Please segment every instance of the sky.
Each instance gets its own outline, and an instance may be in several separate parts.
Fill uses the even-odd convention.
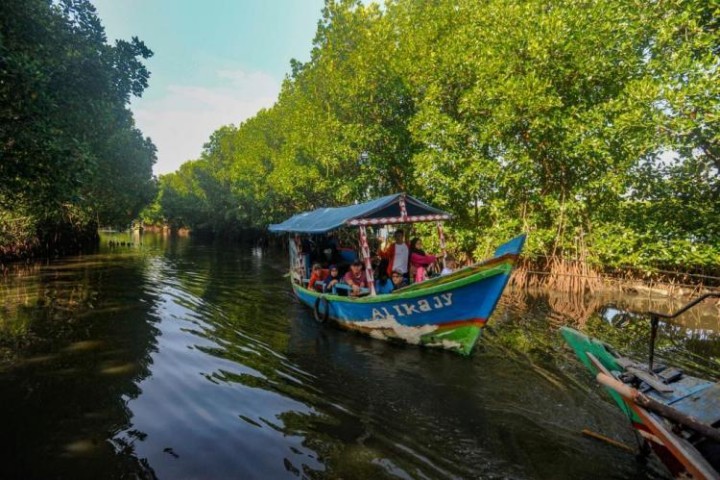
[[[237,124],[255,115],[260,109],[272,106],[276,101],[283,79],[290,71],[290,59],[308,61],[324,1],[317,0],[91,0],[106,31],[108,43],[137,36],[154,52],[154,56],[145,62],[151,74],[148,87],[141,98],[132,100],[131,106],[138,128],[155,143],[158,150],[154,173],[163,174],[175,171],[182,163],[199,158],[203,145],[214,131],[226,124]]]

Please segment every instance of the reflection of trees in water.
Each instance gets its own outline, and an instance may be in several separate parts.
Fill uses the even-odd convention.
[[[582,327],[592,315],[598,312],[603,303],[599,297],[587,295],[573,294],[567,294],[549,290],[507,289],[501,298],[501,305],[524,312],[545,308],[546,319],[551,327],[557,328],[563,325],[574,325]]]
[[[151,468],[133,455],[132,448],[121,448],[111,440],[118,429],[130,428],[132,414],[127,408],[127,401],[141,394],[136,384],[149,375],[150,353],[154,348],[157,332],[149,320],[153,299],[143,275],[143,262],[138,259],[131,262],[119,257],[88,256],[31,268],[2,280],[4,326],[13,325],[14,333],[2,336],[5,359],[0,374],[0,395],[3,399],[2,420],[4,435],[15,439],[12,447],[1,454],[0,476],[14,478],[106,478],[123,476],[152,477]]]
[[[582,328],[592,316],[598,314],[615,323],[621,319],[643,322],[650,320],[645,312],[654,311],[665,313],[672,313],[684,306],[686,301],[665,297],[653,297],[604,292],[591,295],[569,294],[551,290],[537,289],[531,290],[514,288],[505,290],[500,303],[520,311],[524,311],[537,306],[538,301],[545,301],[550,310],[546,313],[550,316],[553,325],[573,325]],[[711,299],[673,320],[673,323],[687,329],[720,332],[720,309]]]
[[[388,358],[381,355],[389,347],[398,366],[403,364],[404,351],[373,340],[314,324],[309,313],[287,297],[287,301],[278,298],[279,289],[268,290],[267,286],[277,281],[277,273],[271,272],[270,284],[260,280],[256,289],[248,287],[242,280],[229,282],[223,286],[248,296],[248,301],[225,302],[223,310],[208,310],[192,333],[212,342],[213,346],[195,346],[199,350],[242,366],[243,371],[237,373],[219,369],[209,375],[208,381],[236,383],[263,391],[275,392],[306,407],[281,411],[246,412],[241,415],[242,420],[257,427],[273,429],[282,435],[275,441],[289,443],[286,456],[272,460],[281,463],[289,473],[316,478],[397,478],[392,472],[424,472],[429,478],[437,477],[437,469],[420,467],[415,453],[423,448],[422,438],[414,438],[411,449],[406,451],[400,446],[393,453],[388,452],[389,445],[398,445],[396,436],[409,424],[417,422],[411,409],[402,412],[394,411],[392,405],[408,396],[399,382],[368,383],[368,373],[384,367]],[[356,348],[358,344],[378,347],[378,357],[365,357]],[[437,468],[445,462],[437,452],[423,451]],[[223,291],[211,292],[205,289],[205,299],[214,298],[213,302],[224,301]],[[418,391],[423,389],[424,381],[418,377]],[[289,358],[284,352],[302,350]],[[418,351],[411,348],[409,357],[414,358]],[[337,334],[337,338],[326,342],[322,340]],[[413,435],[422,435],[413,426]],[[299,442],[293,447],[290,439],[295,439]],[[261,279],[267,273],[257,272]],[[217,267],[215,275],[223,268]]]
[[[648,355],[650,325],[648,311],[673,312],[681,308],[685,303],[674,299],[608,293],[589,295],[578,295],[542,290],[507,289],[501,299],[499,313],[505,310],[512,312],[511,321],[502,323],[501,335],[507,345],[511,345],[517,351],[542,351],[550,346],[555,340],[557,329],[563,325],[569,325],[582,330],[613,346],[619,351],[643,361]],[[720,316],[713,302],[706,302],[696,309],[687,312],[671,322],[662,322],[656,345],[658,354],[668,364],[683,366],[699,375],[717,379],[720,375]],[[497,319],[497,313],[490,322],[490,327]]]
[[[288,335],[286,328],[278,328],[276,322],[268,322],[266,318],[285,314],[286,304],[294,298],[289,294],[284,298],[278,296],[278,281],[283,286],[287,283],[285,278],[279,278],[277,271],[265,265],[270,260],[258,255],[249,255],[250,249],[244,251],[233,245],[217,248],[206,247],[201,244],[192,244],[183,255],[165,254],[174,279],[180,284],[183,291],[190,293],[202,303],[192,306],[202,319],[197,324],[202,335],[210,335],[212,339],[221,339],[228,348],[247,348],[244,343],[260,338],[274,351],[286,351]],[[256,357],[243,357],[239,360],[253,361]],[[238,336],[238,332],[246,333],[248,337]],[[285,258],[279,260],[285,266]]]
[[[319,409],[318,413],[309,414],[289,411],[279,415],[285,434],[301,436],[305,447],[316,454],[319,461],[298,456],[285,458],[284,463],[287,470],[291,473],[317,479],[356,478],[380,479],[385,478],[460,478],[479,474],[459,465],[453,465],[430,447],[438,438],[427,429],[417,429],[418,419],[390,420],[385,426],[377,420],[385,415],[398,415],[387,408],[393,403],[385,399],[373,399],[372,395],[361,399],[363,403],[358,410],[341,412],[330,407]],[[406,438],[410,431],[414,438]]]

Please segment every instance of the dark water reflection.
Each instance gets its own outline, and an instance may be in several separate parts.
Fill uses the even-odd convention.
[[[4,444],[0,466],[0,478],[159,478],[163,479],[288,478],[481,478],[555,479],[586,478],[663,478],[656,464],[642,466],[629,454],[580,435],[584,427],[634,445],[625,420],[562,345],[556,328],[571,323],[642,359],[646,354],[647,322],[631,312],[649,309],[632,297],[569,298],[544,292],[507,292],[475,355],[469,360],[449,353],[396,346],[316,325],[310,313],[295,302],[283,273],[285,261],[275,255],[239,247],[198,245],[182,239],[171,240],[148,235],[123,240],[133,246],[109,247],[106,239],[100,253],[17,270],[0,281],[0,394]],[[702,376],[718,379],[720,348],[717,308],[707,306],[699,314],[662,329],[658,355]],[[677,308],[658,300],[650,308]]]

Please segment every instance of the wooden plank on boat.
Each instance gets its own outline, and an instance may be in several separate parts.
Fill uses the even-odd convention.
[[[613,390],[634,404],[651,411],[701,434],[716,441],[720,442],[720,431],[708,424],[700,421],[692,416],[680,411],[672,406],[657,401],[615,378],[607,368],[590,352],[585,353],[591,361],[605,377],[612,380],[612,383],[608,380],[601,382],[609,388]]]
[[[672,404],[672,407],[681,412],[693,417],[704,424],[713,425],[720,423],[720,384],[717,383],[699,392],[694,393]]]
[[[638,362],[635,361],[626,357],[616,357],[615,359],[616,363],[626,369],[632,367],[639,368],[643,368],[644,366]]]
[[[676,381],[680,379],[683,375],[683,371],[673,367],[669,367],[657,373],[658,376],[663,379],[663,381],[667,383],[671,383]]]
[[[696,479],[720,479],[720,475],[699,453],[690,443],[674,434],[666,427],[664,423],[644,408],[636,403],[635,397],[639,392],[601,371],[596,378],[598,382],[614,390],[628,401],[628,405],[650,431],[661,440],[663,444],[688,471]]]
[[[638,378],[657,391],[663,393],[671,393],[675,390],[671,386],[664,384],[661,379],[645,371],[643,371],[635,367],[629,367],[625,370]]]
[[[610,371],[599,361],[597,357],[587,350],[585,353],[588,358],[595,367],[601,372],[613,378],[615,378],[614,377]]]
[[[663,422],[645,410],[641,407],[637,406],[635,413],[642,419],[644,424],[658,437],[663,441],[663,443],[684,466],[695,479],[720,480],[720,475],[694,447],[686,440],[674,434],[665,426]]]

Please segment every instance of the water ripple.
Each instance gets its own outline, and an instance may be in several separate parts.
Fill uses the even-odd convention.
[[[505,295],[475,355],[468,359],[446,353],[393,345],[318,325],[295,299],[283,275],[286,260],[277,254],[227,245],[200,245],[184,239],[147,236],[132,249],[113,250],[30,268],[0,283],[3,310],[0,382],[4,408],[0,413],[6,435],[16,441],[0,458],[0,478],[156,478],[167,479],[284,478],[541,479],[600,478],[662,478],[663,472],[637,464],[632,456],[580,436],[583,427],[632,443],[625,421],[563,347],[555,329],[570,321],[629,352],[644,353],[646,328],[639,322],[619,330],[602,312],[607,303],[517,292]],[[690,325],[664,325],[658,356],[717,374],[719,340],[704,318]]]

